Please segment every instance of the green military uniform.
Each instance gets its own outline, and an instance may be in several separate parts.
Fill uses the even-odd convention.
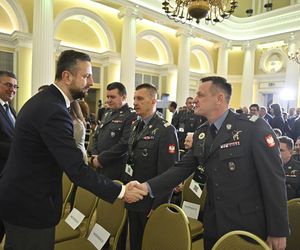
[[[300,162],[296,161],[296,160],[292,158],[285,164],[284,165],[284,169],[286,177],[287,196],[288,200],[300,197]]]

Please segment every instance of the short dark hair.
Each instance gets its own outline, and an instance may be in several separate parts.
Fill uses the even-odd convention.
[[[16,79],[17,79],[15,74],[9,71],[4,71],[0,70],[0,77],[6,77],[4,76],[9,77]]]
[[[191,100],[195,99],[192,97],[187,97],[186,100],[186,102],[191,99]]]
[[[139,85],[138,85],[135,90],[139,90],[144,88],[147,89],[150,95],[150,96],[154,98],[157,94],[157,88],[152,84],[148,83],[144,83]]]
[[[169,107],[173,107],[176,111],[177,105],[177,103],[173,101],[171,101],[169,105]]]
[[[259,105],[257,104],[251,104],[249,107],[250,110],[253,106],[254,107],[258,110],[256,111],[259,111]]]
[[[274,111],[274,115],[277,115],[278,116],[282,114],[282,112],[280,104],[276,103],[271,104],[270,106],[273,110]]]
[[[232,87],[230,83],[228,83],[226,79],[222,77],[216,76],[208,76],[210,77],[205,77],[199,80],[202,82],[212,81],[212,87],[218,88],[219,89],[223,91],[225,95],[226,101],[229,103],[232,93]],[[212,92],[215,90],[211,89]]]
[[[126,89],[124,85],[122,83],[118,82],[113,82],[107,85],[107,90],[119,89],[118,90],[120,96],[124,96],[127,95]]]
[[[286,144],[288,149],[291,151],[293,151],[294,147],[294,143],[292,139],[290,137],[286,136],[282,136],[278,138],[279,142],[282,143]]]
[[[88,54],[77,51],[71,50],[66,50],[61,53],[58,59],[57,65],[56,69],[55,80],[61,80],[62,78],[62,74],[65,70],[69,71],[73,74],[77,73],[75,72],[78,61],[86,61],[91,62],[91,59],[89,55]]]

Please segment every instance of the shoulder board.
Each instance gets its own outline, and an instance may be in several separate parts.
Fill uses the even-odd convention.
[[[250,116],[252,115],[247,115],[247,118],[250,120],[248,121],[255,122],[259,117],[255,115]]]
[[[131,114],[132,113],[136,113],[137,112],[133,109],[130,109]]]
[[[164,127],[168,127],[172,125],[168,122],[166,120],[164,123]]]

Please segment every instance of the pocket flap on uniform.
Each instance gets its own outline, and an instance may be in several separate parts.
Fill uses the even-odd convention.
[[[227,159],[234,158],[242,157],[244,154],[241,146],[237,146],[233,147],[220,149],[219,154],[220,159],[223,160]]]

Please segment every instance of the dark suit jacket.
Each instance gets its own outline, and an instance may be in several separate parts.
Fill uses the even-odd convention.
[[[1,173],[7,160],[12,140],[14,133],[14,127],[7,115],[7,114],[2,105],[0,103],[0,173]],[[11,112],[16,118],[16,113],[14,109],[10,107]]]
[[[98,159],[102,167],[103,168],[99,168],[100,173],[112,179],[123,181],[123,177],[126,163],[128,159],[128,142],[130,134],[130,128],[132,124],[136,119],[136,112],[129,108],[127,104],[120,108],[120,109],[113,112],[110,111],[106,112],[102,120],[99,125],[93,138],[92,149],[92,155],[99,155]]]
[[[135,180],[142,182],[159,175],[166,171],[169,168],[174,165],[175,161],[178,161],[178,143],[175,128],[164,120],[156,113],[140,133],[137,132],[137,127],[140,121],[137,121],[132,127],[131,135],[129,141],[129,151],[130,159],[129,161],[133,169],[133,176],[126,174],[127,180]],[[153,199],[147,195],[143,200],[130,204],[126,204],[127,209],[131,211],[142,212],[149,213],[150,210],[155,208],[164,203],[169,202],[172,191],[171,189],[164,196]]]
[[[15,134],[7,164],[0,178],[0,215],[3,220],[11,224],[32,228],[49,228],[55,226],[58,222],[61,216],[62,204],[62,174],[64,170],[72,182],[94,193],[106,201],[112,202],[116,199],[120,192],[121,188],[120,184],[115,184],[107,178],[98,174],[85,164],[82,156],[82,152],[77,148],[73,135],[73,127],[72,120],[67,110],[65,101],[62,95],[53,84],[48,89],[33,96],[23,107],[20,111],[17,118],[15,130]]]
[[[166,192],[176,186],[195,171],[200,164],[204,165],[207,177],[207,196],[204,213],[204,226],[207,236],[217,238],[232,230],[247,230],[265,239],[268,235],[273,236],[287,236],[289,232],[288,227],[287,204],[284,172],[281,163],[278,141],[268,124],[260,118],[256,119],[249,116],[235,114],[230,111],[214,141],[210,135],[208,122],[204,124],[194,133],[192,149],[183,157],[182,161],[157,178],[148,181],[154,195],[157,196]]]

